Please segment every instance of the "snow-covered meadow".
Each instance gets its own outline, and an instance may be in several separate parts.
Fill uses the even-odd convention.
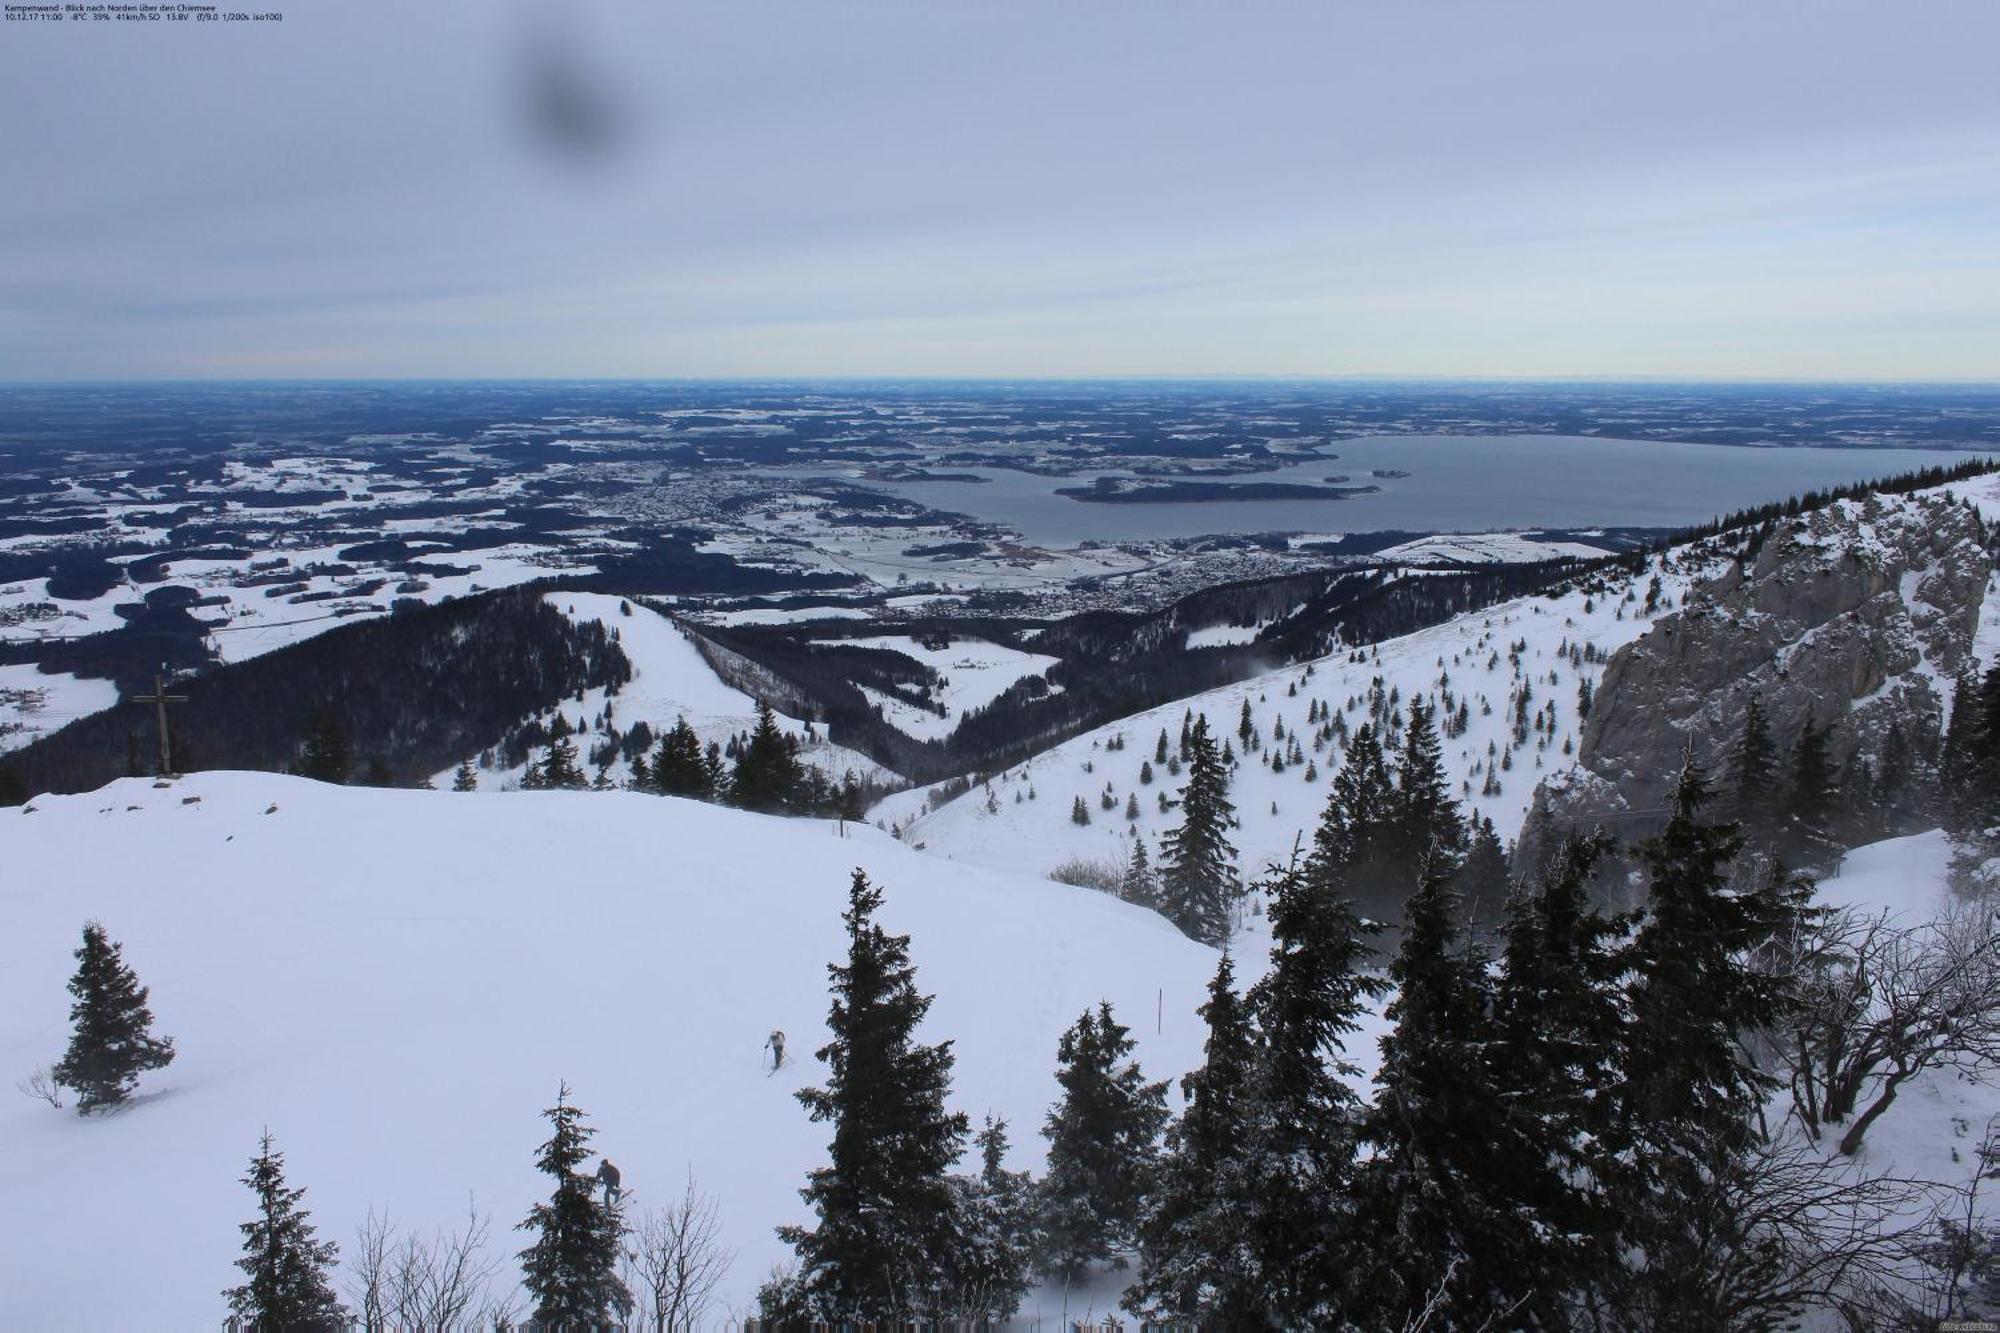
[[[796,1193],[828,1139],[789,1094],[819,1079],[828,963],[841,954],[848,872],[860,865],[885,889],[884,925],[911,934],[921,988],[938,996],[926,1032],[956,1042],[955,1108],[1012,1122],[1016,1168],[1039,1168],[1059,1034],[1087,1006],[1107,998],[1132,1026],[1148,1073],[1175,1078],[1198,1063],[1203,1030],[1195,1014],[1215,958],[1150,913],[1096,893],[923,856],[876,831],[626,793],[434,793],[332,787],[279,775],[213,772],[159,787],[138,779],[1,813],[0,1062],[11,1084],[62,1053],[73,951],[84,920],[100,918],[151,992],[159,1032],[176,1038],[178,1057],[125,1110],[89,1120],[13,1094],[1,1101],[0,1327],[12,1329],[209,1328],[219,1323],[251,1196],[237,1181],[267,1126],[325,1235],[348,1242],[370,1207],[422,1232],[463,1219],[468,1192],[491,1213],[506,1280],[516,1277],[514,1224],[545,1189],[531,1162],[559,1082],[567,1079],[641,1206],[676,1198],[689,1172],[719,1201],[726,1243],[737,1252],[714,1317],[741,1314],[783,1249],[770,1228],[808,1217]],[[794,1062],[767,1076],[760,1051],[771,1028],[787,1031]],[[1116,1287],[1070,1293],[1071,1309],[1106,1311]]]

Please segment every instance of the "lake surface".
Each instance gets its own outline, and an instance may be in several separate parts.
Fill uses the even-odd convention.
[[[921,503],[1012,528],[1037,545],[1070,546],[1087,539],[1112,541],[1260,532],[1486,531],[1526,528],[1678,527],[1829,484],[1875,479],[1979,456],[1968,452],[1921,449],[1752,448],[1559,436],[1394,436],[1339,441],[1325,446],[1322,458],[1289,468],[1218,479],[1232,481],[1271,480],[1314,484],[1345,473],[1354,485],[1378,484],[1380,492],[1341,500],[1288,500],[1131,504],[1086,503],[1055,494],[1057,488],[1085,485],[1096,473],[1050,478],[1002,469],[949,468],[989,478],[985,484],[939,481],[862,483]],[[1372,478],[1376,469],[1407,471],[1407,479]]]

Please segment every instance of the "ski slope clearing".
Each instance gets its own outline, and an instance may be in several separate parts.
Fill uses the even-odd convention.
[[[905,839],[948,857],[1041,875],[1073,857],[1123,866],[1136,836],[1152,844],[1181,819],[1175,802],[1184,778],[1158,756],[1161,733],[1174,760],[1184,717],[1206,715],[1212,734],[1228,741],[1236,761],[1229,790],[1240,825],[1233,837],[1246,876],[1286,858],[1301,831],[1309,840],[1342,757],[1342,733],[1333,723],[1308,721],[1309,710],[1339,716],[1348,733],[1371,718],[1400,735],[1410,699],[1423,698],[1436,710],[1440,728],[1464,704],[1464,731],[1441,736],[1443,757],[1463,806],[1493,819],[1503,839],[1516,835],[1542,776],[1570,766],[1581,725],[1579,686],[1594,686],[1610,653],[1639,636],[1683,598],[1696,570],[1656,559],[1643,574],[1612,576],[1559,593],[1511,600],[1357,652],[1347,650],[1168,704],[1087,732],[1006,770],[928,814],[906,794],[877,806],[876,819],[900,818]],[[1080,796],[1091,822],[1079,826],[1071,815]],[[1248,704],[1251,740],[1246,743],[1239,728]],[[1525,689],[1525,722],[1516,716]]]
[[[213,772],[158,787],[138,779],[1,813],[0,1063],[14,1080],[60,1055],[67,1037],[71,957],[85,919],[100,918],[150,991],[159,1033],[175,1038],[179,1058],[144,1081],[133,1105],[89,1120],[16,1095],[1,1100],[0,1327],[16,1329],[208,1328],[220,1323],[251,1198],[237,1180],[267,1125],[324,1236],[348,1243],[370,1207],[420,1232],[463,1218],[468,1190],[491,1212],[505,1280],[517,1277],[515,1223],[546,1190],[531,1161],[559,1081],[567,1079],[641,1206],[677,1197],[689,1171],[720,1203],[725,1242],[738,1252],[710,1322],[742,1316],[772,1265],[787,1255],[771,1227],[810,1218],[796,1192],[825,1154],[828,1127],[810,1123],[791,1091],[820,1082],[828,963],[843,954],[847,877],[859,865],[885,890],[884,926],[911,934],[921,989],[938,996],[924,1032],[955,1041],[954,1108],[1006,1116],[1016,1139],[1009,1165],[1039,1170],[1059,1033],[1088,1005],[1107,998],[1132,1026],[1149,1077],[1176,1077],[1199,1063],[1203,1029],[1196,1015],[1215,957],[1151,914],[1096,893],[923,857],[876,831],[626,793],[436,793],[332,787],[275,775]],[[791,1063],[767,1076],[760,1050],[771,1028],[788,1033]],[[1071,1311],[1109,1310],[1117,1282],[1069,1295]]]
[[[1019,680],[1039,674],[1060,663],[1060,658],[1026,652],[981,639],[958,639],[944,647],[931,647],[911,636],[877,636],[860,638],[817,640],[820,644],[886,650],[910,658],[940,673],[941,680],[930,693],[947,710],[944,716],[921,709],[884,692],[861,686],[862,692],[882,709],[883,719],[903,733],[917,739],[941,739],[952,735],[964,714],[988,706]]]
[[[711,741],[726,745],[731,737],[755,729],[758,701],[723,680],[674,621],[643,604],[604,593],[560,592],[545,594],[545,601],[579,624],[599,621],[615,633],[633,668],[633,678],[612,695],[602,688],[587,691],[581,699],[566,701],[543,719],[552,722],[557,710],[570,720],[587,752],[592,739],[610,727],[623,731],[644,720],[658,737],[684,715],[705,745]],[[863,779],[893,777],[862,753],[830,742],[820,730],[809,731],[804,722],[778,714],[780,729],[800,738],[800,758],[838,782],[848,771]],[[484,769],[479,776],[482,786],[504,787],[520,783],[526,764],[509,769]],[[603,769],[613,783],[627,782],[631,775],[630,763],[621,755]],[[432,776],[433,786],[450,786],[451,769]]]

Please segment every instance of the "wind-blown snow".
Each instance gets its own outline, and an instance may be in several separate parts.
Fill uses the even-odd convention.
[[[567,1079],[640,1205],[676,1197],[689,1170],[720,1203],[727,1243],[738,1251],[714,1319],[743,1311],[783,1249],[770,1228],[810,1217],[795,1191],[824,1156],[828,1127],[810,1123],[790,1092],[820,1081],[828,963],[841,955],[848,871],[859,864],[886,890],[883,924],[911,936],[922,989],[937,996],[925,1034],[956,1041],[955,1108],[1012,1122],[1015,1166],[1039,1168],[1059,1033],[1087,1006],[1107,998],[1133,1027],[1149,1075],[1174,1078],[1199,1063],[1202,1029],[1195,1014],[1215,958],[1153,915],[1100,894],[925,857],[864,826],[780,819],[635,793],[434,793],[333,787],[278,775],[212,772],[159,788],[141,779],[1,813],[0,1067],[12,1082],[60,1055],[67,1037],[68,979],[82,922],[100,918],[151,992],[159,1032],[176,1038],[178,1057],[127,1110],[87,1120],[11,1094],[0,1101],[1,1327],[25,1329],[201,1328],[219,1323],[251,1198],[237,1180],[267,1125],[325,1236],[346,1242],[371,1206],[422,1232],[462,1217],[468,1190],[490,1211],[509,1280],[522,1238],[508,1230],[547,1189],[531,1165],[558,1082]],[[795,1063],[767,1078],[759,1054],[770,1028],[787,1031]]]

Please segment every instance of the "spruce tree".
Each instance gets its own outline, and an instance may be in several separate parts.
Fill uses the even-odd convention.
[[[1568,1292],[1588,1291],[1616,1264],[1618,1221],[1606,1194],[1607,1179],[1617,1172],[1607,1147],[1620,1134],[1614,1092],[1619,1087],[1626,1018],[1623,986],[1632,916],[1605,916],[1590,905],[1590,882],[1609,841],[1597,837],[1568,839],[1534,886],[1524,884],[1507,902],[1502,965],[1496,987],[1493,1067],[1516,1122],[1535,1140],[1533,1157],[1516,1180],[1516,1205],[1546,1239],[1539,1269],[1551,1279],[1526,1310],[1549,1328],[1563,1326],[1555,1305]]]
[[[567,1101],[567,1084],[560,1086],[557,1103],[542,1113],[552,1124],[551,1137],[538,1149],[537,1168],[555,1181],[549,1201],[535,1205],[516,1229],[535,1234],[535,1243],[518,1254],[523,1266],[523,1284],[534,1299],[534,1321],[553,1328],[595,1328],[631,1311],[634,1299],[617,1273],[625,1227],[618,1203],[599,1200],[593,1177],[579,1169],[591,1154],[586,1145],[596,1131],[584,1124],[581,1110]]]
[[[1204,716],[1193,725],[1188,738],[1188,779],[1181,792],[1182,824],[1164,836],[1159,866],[1159,910],[1193,940],[1219,947],[1228,936],[1230,907],[1243,890],[1233,863],[1235,851],[1227,836],[1234,823],[1234,807],[1227,797],[1228,776],[1216,751]]]
[[[469,792],[476,791],[478,786],[477,774],[470,758],[461,761],[455,772],[452,787],[453,792]]]
[[[1502,916],[1511,888],[1511,879],[1507,852],[1491,819],[1476,815],[1469,821],[1470,835],[1466,854],[1457,871],[1454,887],[1475,930],[1490,930]]]
[[[541,760],[530,765],[522,780],[522,787],[528,789],[582,789],[590,785],[578,762],[576,746],[566,732],[551,739]]]
[[[1162,1164],[1142,1205],[1139,1229],[1139,1273],[1122,1302],[1129,1311],[1157,1322],[1190,1323],[1206,1328],[1250,1328],[1261,1324],[1262,1296],[1249,1282],[1237,1212],[1245,1188],[1244,1152],[1250,1121],[1250,1084],[1258,1056],[1248,1006],[1235,990],[1232,960],[1224,951],[1200,1013],[1208,1027],[1203,1066],[1181,1080],[1187,1109],[1168,1129]]]
[[[1157,884],[1143,837],[1134,837],[1132,849],[1120,887],[1120,897],[1125,901],[1148,907],[1155,905],[1157,894]]]
[[[242,1181],[257,1197],[257,1216],[242,1225],[244,1256],[235,1262],[247,1278],[243,1284],[224,1291],[232,1313],[243,1317],[253,1330],[292,1333],[336,1333],[348,1327],[347,1316],[332,1289],[330,1275],[338,1253],[337,1243],[318,1240],[308,1212],[299,1205],[306,1190],[287,1186],[282,1154],[274,1151],[268,1130],[261,1137],[260,1148]]]
[[[1809,713],[1793,751],[1789,784],[1785,793],[1784,812],[1785,835],[1784,859],[1792,865],[1825,866],[1838,850],[1833,834],[1838,785],[1829,751],[1829,731],[1817,726]]]
[[[1006,1122],[989,1115],[974,1141],[983,1165],[977,1176],[954,1175],[950,1179],[955,1192],[955,1218],[948,1292],[939,1305],[940,1318],[986,1327],[1010,1320],[1033,1282],[1032,1269],[1039,1242],[1034,1213],[1033,1183],[1028,1173],[1009,1170],[1003,1165],[1008,1145]]]
[[[1947,827],[1960,836],[1986,825],[1988,810],[1982,761],[1982,737],[1985,730],[1980,692],[1969,675],[1959,677],[1953,692],[1950,716],[1938,760],[1942,810]]]
[[[308,719],[296,772],[302,776],[329,783],[343,784],[348,781],[353,763],[351,746],[346,729],[335,714],[325,708],[318,708]]]
[[[1745,1039],[1779,1021],[1792,995],[1788,978],[1752,964],[1795,930],[1803,909],[1797,895],[1736,889],[1729,880],[1729,865],[1742,846],[1734,826],[1705,824],[1699,815],[1709,796],[1703,774],[1689,757],[1672,793],[1672,814],[1664,831],[1638,848],[1648,887],[1648,917],[1629,950],[1629,1021],[1618,1100],[1607,1136],[1624,1173],[1616,1202],[1625,1220],[1628,1251],[1645,1257],[1627,1289],[1628,1309],[1650,1326],[1698,1327],[1711,1317],[1717,1247],[1702,1242],[1718,1227],[1714,1194],[1760,1137],[1758,1116],[1772,1082],[1746,1054]]]
[[[1242,1186],[1238,1193],[1247,1283],[1263,1292],[1270,1316],[1281,1327],[1334,1326],[1353,1296],[1352,1283],[1368,1280],[1356,1270],[1351,1199],[1360,1105],[1350,1083],[1360,1072],[1345,1053],[1345,1041],[1356,1032],[1385,983],[1364,971],[1374,927],[1363,922],[1335,881],[1313,872],[1310,862],[1277,871],[1265,886],[1270,897],[1271,968],[1249,995],[1261,1044],[1252,1086]]]
[[[151,1036],[153,1017],[148,1006],[148,991],[122,959],[122,946],[109,940],[102,925],[92,920],[83,927],[81,944],[74,955],[79,965],[69,984],[73,1032],[65,1054],[52,1070],[54,1081],[77,1091],[79,1114],[122,1102],[134,1091],[139,1073],[167,1066],[175,1055],[172,1039]]]
[[[783,812],[797,803],[802,774],[795,743],[778,725],[775,713],[766,702],[759,700],[756,725],[746,744],[739,749],[731,784],[731,801],[741,808],[768,813]]]
[[[1392,859],[1412,872],[1429,858],[1453,861],[1463,852],[1466,838],[1465,823],[1456,800],[1450,795],[1450,782],[1443,763],[1432,710],[1419,699],[1411,699],[1399,757],[1393,801]]]
[[[675,724],[662,738],[651,766],[653,786],[663,794],[707,800],[713,797],[711,778],[700,740],[684,716],[677,716]]]
[[[1739,824],[1747,840],[1756,846],[1766,844],[1775,833],[1778,791],[1777,754],[1759,696],[1753,692],[1747,703],[1742,730],[1729,753],[1726,774],[1726,810]]]
[[[1311,859],[1316,877],[1326,880],[1337,877],[1344,891],[1374,918],[1391,918],[1416,882],[1416,865],[1405,858],[1399,829],[1397,795],[1374,727],[1366,722],[1354,730],[1341,767],[1332,781],[1327,804],[1314,835]]]
[[[849,944],[846,963],[829,965],[832,997],[828,1025],[833,1037],[816,1055],[830,1067],[826,1086],[796,1093],[814,1121],[834,1124],[828,1166],[813,1171],[801,1195],[818,1213],[818,1227],[784,1226],[778,1232],[798,1253],[801,1273],[779,1307],[793,1317],[859,1320],[909,1319],[937,1306],[950,1281],[952,1195],[946,1171],[961,1154],[969,1126],[965,1114],[944,1109],[954,1060],[950,1043],[918,1045],[914,1034],[933,1001],[917,991],[906,936],[889,935],[873,920],[883,898],[860,870],[855,871],[845,915]]]
[[[1095,1264],[1111,1261],[1121,1269],[1135,1240],[1139,1205],[1156,1161],[1158,1138],[1166,1120],[1165,1083],[1146,1083],[1131,1055],[1135,1047],[1128,1028],[1115,1020],[1109,1003],[1100,1003],[1095,1011],[1087,1010],[1059,1040],[1057,1079],[1063,1095],[1044,1121],[1043,1133],[1049,1142],[1047,1170],[1041,1188],[1040,1226],[1044,1239],[1043,1269],[1048,1273],[1075,1278]]]
[[[1375,1100],[1365,1114],[1362,1138],[1369,1152],[1358,1183],[1360,1238],[1380,1279],[1359,1300],[1383,1328],[1403,1325],[1430,1307],[1441,1327],[1475,1327],[1492,1312],[1511,1310],[1535,1290],[1542,1245],[1517,1197],[1519,1183],[1538,1175],[1537,1145],[1503,1093],[1494,1061],[1495,1033],[1484,955],[1461,940],[1455,922],[1459,909],[1446,871],[1434,867],[1407,905],[1402,941],[1388,972],[1397,992],[1384,1015],[1395,1026],[1384,1039]]]

